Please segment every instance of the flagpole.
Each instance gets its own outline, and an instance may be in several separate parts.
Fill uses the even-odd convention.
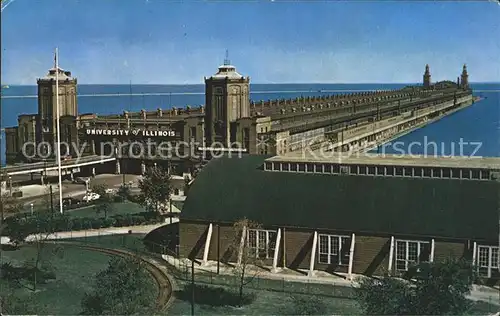
[[[63,214],[62,191],[62,181],[61,162],[61,158],[60,127],[60,119],[59,96],[59,77],[58,54],[58,47],[55,50],[55,57],[56,79],[56,117],[57,139],[57,151],[56,151],[58,167],[58,171],[59,193],[59,203],[60,213]]]

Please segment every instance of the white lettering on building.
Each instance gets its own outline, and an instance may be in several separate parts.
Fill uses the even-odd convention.
[[[175,137],[176,135],[175,130],[134,130],[112,129],[86,129],[86,135],[109,136],[128,136],[131,134],[136,135],[140,135],[144,137]]]

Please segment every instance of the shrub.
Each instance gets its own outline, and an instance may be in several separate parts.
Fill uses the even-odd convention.
[[[255,294],[245,294],[240,302],[240,297],[238,293],[226,289],[222,287],[209,286],[205,285],[200,285],[194,284],[195,299],[195,303],[203,305],[207,305],[216,307],[221,306],[241,306],[251,304],[255,299]],[[192,296],[192,284],[186,284],[182,290],[176,292],[176,297],[181,300],[190,301]]]

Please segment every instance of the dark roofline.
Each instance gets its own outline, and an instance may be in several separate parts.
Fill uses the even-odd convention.
[[[196,220],[208,222],[233,222],[245,217],[265,225],[343,231],[397,235],[425,236],[438,238],[498,240],[499,231],[497,207],[498,203],[498,186],[496,182],[465,180],[445,180],[373,177],[339,176],[334,175],[267,172],[259,169],[266,157],[248,155],[241,158],[220,158],[211,161],[199,174],[191,187],[181,215],[181,220]]]

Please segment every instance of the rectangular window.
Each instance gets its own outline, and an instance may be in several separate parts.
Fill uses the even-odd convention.
[[[432,168],[432,177],[435,178],[441,178],[441,169],[439,168]]]
[[[476,180],[476,179],[480,179],[480,171],[478,170],[473,169],[472,172],[471,179]]]
[[[403,176],[403,167],[395,167],[395,176]]]
[[[249,229],[247,237],[247,244],[249,248],[249,255],[256,258],[261,259],[266,259],[273,258],[276,242],[277,235],[276,231],[268,230],[261,230]]]
[[[405,167],[403,168],[404,172],[404,176],[407,177],[412,177],[412,167]]]
[[[385,174],[385,170],[383,169],[386,168],[382,166],[378,166],[377,169],[377,175],[383,175]]]
[[[332,165],[327,165],[329,164],[325,165],[324,166],[324,173],[328,173],[328,174],[332,173]]]
[[[480,176],[482,180],[489,180],[489,171],[487,170],[481,170],[480,172]]]
[[[445,178],[451,178],[451,170],[452,169],[444,168],[442,170],[442,177]]]
[[[454,179],[459,179],[460,177],[460,169],[450,169],[451,173],[451,177]]]
[[[282,163],[282,171],[289,171],[290,167],[289,169],[289,163]]]
[[[397,271],[407,271],[410,266],[417,264],[420,262],[425,262],[429,260],[430,250],[430,242],[420,241],[396,240],[395,251],[395,263]]]
[[[394,176],[394,167],[390,166],[387,166],[386,169],[386,173],[387,171],[386,175],[389,176]]]
[[[350,174],[354,174],[354,175],[358,174],[358,166],[354,165],[350,165],[352,166],[349,166]]]
[[[490,278],[492,277],[492,272],[498,270],[499,264],[499,258],[498,253],[500,248],[496,246],[477,246],[477,265],[478,271],[480,276]]]
[[[370,175],[374,176],[376,171],[376,167],[374,166],[368,166],[367,169],[367,174]]]
[[[362,175],[366,175],[367,173],[367,167],[363,165],[359,165],[361,166],[358,166],[359,172],[358,174]]]
[[[266,162],[265,165],[265,170],[272,170],[272,163],[270,162]]]
[[[428,177],[430,178],[432,176],[431,171],[432,170],[428,168],[424,168],[424,177]]]
[[[423,174],[423,169],[420,167],[414,167],[414,175],[412,176],[417,177],[421,177],[423,176],[422,172]]]
[[[321,234],[319,235],[318,254],[318,262],[322,264],[347,265],[349,264],[350,249],[351,239],[349,236],[341,236]]]
[[[341,173],[341,166],[337,165],[333,165],[332,168],[332,173],[337,174]],[[348,171],[347,172],[348,174]]]
[[[471,179],[471,170],[469,169],[461,169],[461,175],[462,179]]]
[[[301,172],[305,172],[305,164],[303,163],[299,163],[298,166],[299,166],[298,171]]]
[[[314,172],[317,173],[323,173],[323,165],[321,164],[315,164],[315,168]]]

